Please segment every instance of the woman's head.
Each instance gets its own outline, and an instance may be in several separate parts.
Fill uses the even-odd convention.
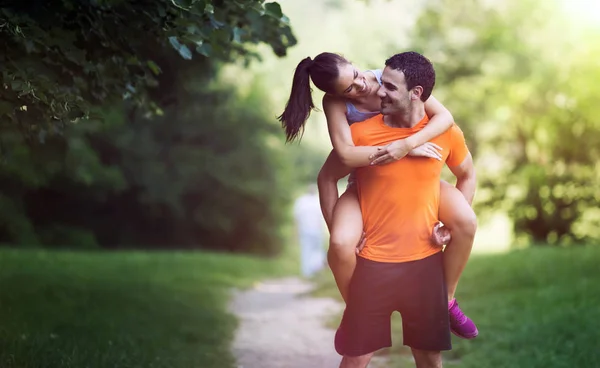
[[[345,90],[341,89],[340,80],[344,79],[344,83],[348,78],[349,70],[353,68],[349,61],[337,54],[324,52],[318,55],[313,60],[309,57],[302,60],[298,65],[295,71],[290,96],[284,111],[278,118],[286,132],[287,141],[291,141],[298,137],[303,129],[305,123],[314,107],[311,93],[310,80],[312,80],[316,87],[325,92],[336,95],[343,94]],[[345,78],[339,78],[341,75]]]

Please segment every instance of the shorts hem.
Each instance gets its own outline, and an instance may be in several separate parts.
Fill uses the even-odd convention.
[[[336,351],[340,356],[353,357],[357,357],[365,355],[376,352],[377,351],[384,348],[388,348],[393,347],[391,343],[387,343],[385,344],[375,345],[373,345],[372,349],[371,347],[359,350],[351,351],[353,352],[342,351],[340,351],[344,349],[338,349],[338,347],[336,347]]]
[[[445,345],[442,347],[437,347],[429,345],[430,346],[419,346],[419,344],[412,344],[408,342],[404,342],[403,345],[414,349],[426,351],[448,351],[452,350],[452,345]]]

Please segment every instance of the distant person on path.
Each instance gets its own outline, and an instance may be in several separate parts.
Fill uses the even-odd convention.
[[[382,348],[391,346],[391,314],[396,310],[402,315],[403,343],[411,348],[417,368],[442,368],[441,350],[451,350],[449,313],[453,318],[453,304],[449,303],[443,269],[442,249],[431,244],[430,237],[431,229],[438,220],[441,171],[445,162],[457,179],[456,187],[469,202],[473,199],[476,183],[472,158],[466,145],[462,131],[454,124],[449,130],[432,140],[441,150],[441,160],[418,157],[408,157],[387,165],[362,167],[356,170],[357,191],[367,240],[359,255],[356,268],[349,287],[347,306],[335,339],[336,350],[343,356],[340,368],[363,368],[367,366],[374,352]],[[415,52],[406,52],[389,57],[381,77],[382,84],[377,93],[381,100],[381,114],[351,126],[352,138],[356,146],[383,146],[424,129],[429,122],[424,106],[435,85],[435,70],[427,58]],[[476,336],[476,326],[470,322],[469,326]]]
[[[297,233],[300,246],[300,254],[301,272],[304,277],[309,277],[313,275],[324,267],[326,259],[324,245],[324,238],[325,224],[322,217],[316,185],[309,185],[308,191],[297,199],[294,205],[294,215]]]

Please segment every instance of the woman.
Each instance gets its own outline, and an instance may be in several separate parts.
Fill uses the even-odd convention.
[[[331,53],[321,53],[313,61],[310,57],[301,61],[295,71],[291,93],[284,112],[279,118],[286,132],[287,140],[292,141],[300,135],[314,105],[311,96],[310,80],[320,89],[326,93],[323,99],[323,107],[326,115],[330,136],[335,152],[330,154],[321,171],[318,180],[322,211],[330,232],[330,243],[328,259],[338,287],[343,298],[347,300],[348,287],[356,264],[355,248],[357,244],[362,243],[362,218],[356,190],[350,176],[348,188],[338,200],[337,181],[348,174],[353,168],[375,164],[383,164],[395,161],[407,155],[422,156],[440,159],[439,147],[427,141],[443,133],[453,125],[453,117],[445,107],[432,97],[425,102],[425,110],[431,121],[422,130],[410,137],[392,143],[385,147],[358,147],[353,144],[349,124],[365,120],[379,114],[380,102],[377,92],[380,82],[381,70],[361,72],[342,56]],[[439,219],[451,230],[453,242],[444,252],[444,269],[448,291],[449,311],[452,331],[459,336],[472,339],[478,334],[475,325],[459,309],[454,296],[460,275],[469,257],[476,226],[476,218],[468,202],[454,186],[441,181]],[[449,239],[447,229],[436,228],[433,232],[433,240],[445,244]]]

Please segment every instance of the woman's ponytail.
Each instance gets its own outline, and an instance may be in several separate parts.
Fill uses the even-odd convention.
[[[309,56],[302,60],[298,65],[295,71],[290,96],[284,111],[278,118],[284,128],[286,135],[286,142],[290,142],[297,138],[303,131],[306,121],[309,117],[311,112],[315,107],[312,98],[312,90],[310,86],[311,79],[316,87],[326,93],[335,93],[335,83],[339,74],[338,66],[350,63],[340,55],[332,53],[325,52],[316,56],[313,61]]]
[[[299,63],[295,71],[290,96],[283,112],[278,118],[284,128],[286,135],[286,142],[290,142],[296,139],[303,131],[305,122],[309,117],[312,110],[315,107],[312,98],[312,90],[310,86],[310,68],[314,61],[308,56]]]

